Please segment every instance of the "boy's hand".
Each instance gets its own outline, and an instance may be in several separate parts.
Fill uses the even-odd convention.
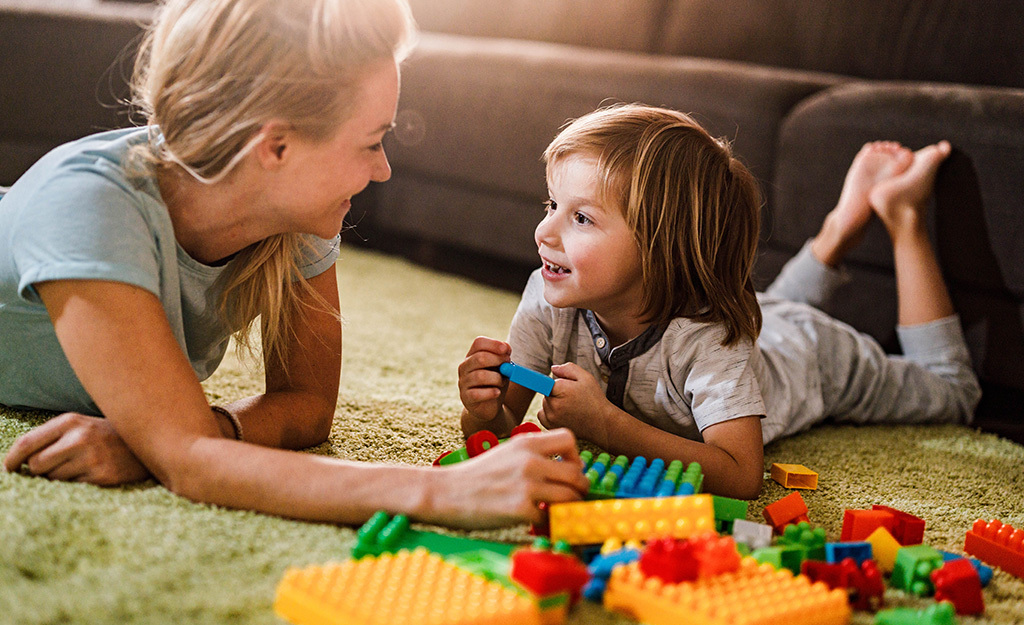
[[[508,388],[508,380],[496,370],[503,362],[510,362],[511,347],[505,342],[481,336],[475,339],[466,357],[458,368],[460,398],[469,415],[481,421],[492,421],[502,414],[505,395]]]
[[[603,414],[614,407],[607,399],[598,382],[592,375],[574,363],[567,363],[553,366],[551,370],[556,379],[551,395],[544,399],[538,418],[542,425],[549,429],[564,427],[570,429],[579,437],[603,446],[606,444]]]

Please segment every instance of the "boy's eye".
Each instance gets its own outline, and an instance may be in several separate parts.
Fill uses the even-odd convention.
[[[574,221],[579,225],[586,225],[592,223],[592,220],[584,214],[577,211],[573,216]]]
[[[543,203],[546,212],[554,212],[557,208],[557,204],[553,199],[549,199]]]

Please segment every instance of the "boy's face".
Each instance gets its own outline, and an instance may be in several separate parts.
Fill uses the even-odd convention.
[[[596,159],[586,155],[568,155],[549,165],[548,180],[550,202],[544,218],[535,230],[535,240],[543,263],[544,295],[547,302],[556,307],[573,307],[591,310],[600,317],[617,320],[637,317],[642,294],[640,257],[631,231],[618,207],[600,202],[600,178]]]

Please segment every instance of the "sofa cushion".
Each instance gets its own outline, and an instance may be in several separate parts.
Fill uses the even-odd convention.
[[[873,79],[904,79],[1024,87],[1024,3],[969,0],[671,0],[655,52],[755,62],[774,66],[820,71]]]
[[[933,207],[929,214],[931,232],[956,308],[961,314],[976,367],[982,380],[1024,390],[1024,244],[1024,152],[1024,91],[915,83],[848,83],[814,95],[799,105],[783,124],[778,145],[772,233],[766,246],[762,279],[769,278],[782,259],[815,234],[825,214],[836,204],[848,164],[863,143],[878,139],[893,139],[915,148],[946,138],[954,145],[954,152],[939,171]],[[863,243],[848,256],[855,280],[839,294],[834,315],[891,345],[896,314],[890,242],[882,227],[876,221],[868,231]]]
[[[108,9],[93,14],[77,11],[52,12],[3,9],[0,13],[0,75],[4,78],[0,92],[0,184],[10,184],[44,153],[62,143],[96,132],[128,125],[127,107],[123,103],[128,95],[128,80],[132,71],[135,45],[140,34],[139,11],[118,14]]]
[[[461,35],[524,39],[588,46],[598,48],[637,51],[650,51],[655,34],[659,31],[667,0],[521,0],[410,0],[410,6],[419,25],[423,30]]]

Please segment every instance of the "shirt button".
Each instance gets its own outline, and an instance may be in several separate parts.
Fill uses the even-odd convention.
[[[603,337],[597,337],[596,341],[595,342],[597,348],[599,349],[603,349],[606,345],[606,339]]]

